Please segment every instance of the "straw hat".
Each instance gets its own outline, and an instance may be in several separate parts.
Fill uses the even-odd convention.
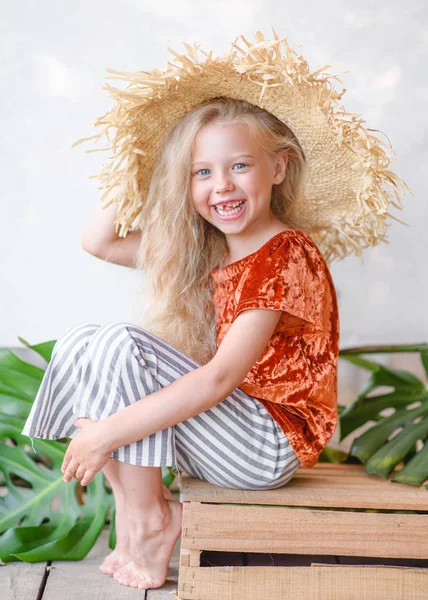
[[[295,134],[305,154],[308,166],[301,199],[290,215],[316,242],[327,262],[353,253],[361,257],[361,249],[386,241],[387,216],[401,222],[387,212],[390,204],[402,210],[400,194],[404,189],[411,190],[389,167],[390,161],[386,151],[387,145],[372,134],[376,130],[365,128],[359,115],[345,112],[339,101],[346,91],[336,92],[331,81],[339,77],[324,72],[330,64],[311,73],[305,59],[290,48],[285,38],[279,39],[273,29],[274,39],[266,41],[260,31],[255,34],[256,41],[253,45],[241,34],[232,45],[229,53],[220,57],[202,51],[199,46],[184,44],[186,52],[181,54],[169,49],[176,58],[163,71],[156,69],[131,73],[107,69],[112,78],[129,82],[124,90],[105,85],[116,104],[105,115],[95,121],[94,126],[103,128],[101,133],[77,141],[74,145],[91,139],[98,140],[105,134],[109,143],[105,149],[113,151],[98,175],[103,193],[101,199],[106,206],[116,201],[118,205],[116,229],[120,237],[141,227],[140,212],[147,195],[154,165],[158,159],[164,131],[187,112],[201,103],[215,97],[224,96],[245,100],[270,112],[284,122]],[[111,140],[109,134],[111,128],[116,130]]]

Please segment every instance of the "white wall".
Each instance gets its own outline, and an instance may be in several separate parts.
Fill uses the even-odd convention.
[[[414,189],[414,196],[405,196],[405,211],[391,210],[392,214],[408,223],[407,227],[393,221],[388,233],[390,242],[365,251],[363,264],[351,257],[330,267],[338,291],[341,322],[341,347],[374,343],[406,343],[428,341],[427,214],[426,166],[428,155],[427,125],[428,73],[427,9],[422,0],[398,1],[341,0],[286,2],[274,0],[222,0],[203,3],[187,0],[98,0],[66,2],[16,0],[12,3],[3,2],[0,30],[4,50],[1,68],[2,104],[0,119],[2,137],[0,162],[2,173],[0,259],[0,346],[19,346],[18,334],[33,344],[58,337],[66,327],[83,322],[131,321],[141,301],[137,293],[139,273],[95,259],[80,248],[80,236],[98,201],[97,181],[88,177],[98,172],[103,159],[102,153],[85,154],[86,146],[70,147],[76,139],[93,134],[92,122],[112,104],[103,88],[106,69],[141,70],[164,66],[171,56],[166,49],[168,41],[173,49],[182,49],[181,41],[196,42],[218,54],[226,52],[231,42],[242,32],[251,40],[258,29],[269,38],[273,24],[279,36],[287,36],[291,47],[300,46],[312,69],[331,64],[334,72],[350,70],[341,80],[348,91],[342,99],[347,111],[362,114],[370,128],[383,130],[390,139],[397,156],[390,167]]]

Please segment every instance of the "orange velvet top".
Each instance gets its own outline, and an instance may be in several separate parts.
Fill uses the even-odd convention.
[[[303,231],[294,229],[278,233],[255,252],[222,268],[217,267],[211,271],[217,330],[217,346],[218,348],[236,316],[246,309],[270,309],[283,311],[278,324],[262,355],[246,376],[239,388],[262,403],[284,432],[303,467],[310,468],[317,462],[319,455],[332,436],[337,424],[337,369],[339,346],[339,319],[336,292],[330,272],[320,251],[313,240]]]

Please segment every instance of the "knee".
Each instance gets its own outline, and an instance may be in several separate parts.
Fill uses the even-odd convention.
[[[128,322],[113,322],[98,327],[91,339],[86,351],[91,360],[102,360],[103,363],[108,362],[118,363],[116,361],[126,360],[134,354],[132,347],[136,344],[130,329],[135,326]]]
[[[95,337],[98,341],[97,345],[109,345],[113,343],[117,340],[129,339],[131,337],[130,328],[136,327],[132,323],[126,322],[113,322],[100,326],[96,332]]]
[[[52,352],[56,352],[59,348],[65,347],[70,348],[81,340],[85,338],[89,339],[100,326],[93,324],[86,323],[84,324],[80,324],[76,326],[70,327],[65,330],[56,341],[56,342]]]
[[[67,328],[63,333],[59,339],[64,338],[65,336],[69,337],[73,337],[82,333],[92,330],[92,331],[97,329],[101,326],[95,324],[87,323],[83,323],[85,324],[81,324]]]
[[[100,327],[96,333],[97,338],[104,339],[107,343],[112,342],[116,339],[123,339],[138,340],[144,338],[149,332],[139,326],[129,322],[112,322],[114,323],[109,323]]]

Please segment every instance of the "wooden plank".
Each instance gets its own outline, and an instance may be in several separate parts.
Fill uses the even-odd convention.
[[[177,590],[178,582],[178,573],[179,539],[174,549],[168,572],[168,577],[163,587],[156,590],[143,591],[121,585],[111,577],[104,574],[98,568],[104,558],[110,551],[108,547],[108,529],[104,528],[94,547],[83,561],[56,561],[52,565],[42,600],[71,600],[91,598],[91,600],[145,600],[174,600],[174,595],[169,592]]]
[[[322,554],[331,555],[411,558],[424,559],[428,558],[428,515],[391,513],[369,513],[350,511],[333,511],[313,510],[275,506],[245,506],[191,503],[185,502],[183,516],[182,547],[191,550],[211,550],[237,552],[252,552],[300,554]]]
[[[184,567],[180,569],[179,594],[180,600],[246,600],[254,598],[274,600],[363,600],[426,600],[428,592],[428,570],[394,567],[356,567],[323,565],[307,567],[226,567],[198,568]]]
[[[0,596],[1,600],[35,600],[37,596],[45,575],[45,570],[48,563],[39,563],[31,564],[20,562],[12,562],[1,566],[0,571]]]
[[[298,554],[264,553],[246,553],[246,566],[272,566],[281,567],[285,566],[289,567],[296,566],[311,566],[312,563],[317,563],[330,564],[334,565],[339,563],[338,557],[327,555],[304,555]]]
[[[183,473],[182,478],[181,498],[184,503],[192,501],[218,503],[261,504],[339,508],[373,508],[371,509],[426,511],[428,494],[424,486],[416,487],[388,481],[374,475],[366,474],[362,465],[351,465],[319,463],[310,469],[299,468],[288,483],[279,489],[269,490],[243,490],[216,486]]]
[[[338,556],[337,559],[338,564],[347,565],[377,565],[381,564],[385,566],[396,566],[420,568],[428,569],[428,559],[388,558],[358,557]]]

